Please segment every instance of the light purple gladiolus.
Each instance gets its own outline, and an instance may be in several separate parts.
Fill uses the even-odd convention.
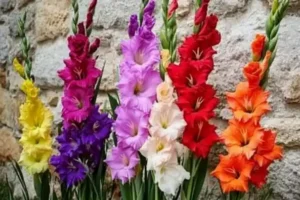
[[[148,128],[148,120],[149,116],[143,112],[141,111],[136,109],[132,109],[125,106],[120,106],[116,109],[116,113],[118,117],[116,121],[115,120],[114,128],[116,132],[118,140],[118,143],[123,143],[128,146],[131,146],[134,150],[139,150],[144,143],[147,138],[149,133]]]
[[[120,179],[123,184],[127,182],[135,176],[135,168],[139,162],[138,154],[136,150],[135,150],[130,147],[125,147],[122,145],[117,145],[119,146],[112,148],[111,153],[105,161],[109,167],[111,171],[112,177],[112,179]]]

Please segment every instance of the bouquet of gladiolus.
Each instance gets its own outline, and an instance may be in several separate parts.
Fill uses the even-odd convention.
[[[224,196],[230,200],[242,199],[248,191],[249,182],[260,188],[265,184],[269,166],[274,160],[282,158],[282,148],[275,144],[276,135],[273,131],[265,129],[260,123],[261,117],[272,109],[267,102],[269,94],[266,90],[269,71],[276,54],[279,27],[289,0],[274,0],[271,14],[267,22],[266,35],[257,35],[252,45],[253,60],[245,66],[243,72],[247,81],[240,83],[234,93],[227,93],[227,100],[233,115],[228,127],[219,137],[211,120],[215,115],[214,110],[219,102],[214,88],[206,82],[214,67],[214,47],[220,43],[221,36],[217,29],[218,18],[213,14],[207,15],[209,0],[195,0],[195,12],[193,33],[185,38],[178,48],[176,12],[178,5],[177,0],[162,0],[162,10],[163,25],[158,36],[152,31],[155,24],[154,11],[157,3],[153,0],[142,0],[140,12],[130,17],[128,29],[129,38],[121,42],[122,58],[119,68],[118,92],[114,95],[108,94],[111,110],[102,110],[96,103],[104,67],[100,70],[96,66],[97,57],[93,56],[100,46],[100,40],[89,41],[93,28],[93,21],[97,0],[91,0],[85,21],[79,22],[79,6],[77,0],[72,0],[74,15],[72,21],[73,34],[68,37],[69,58],[64,59],[65,67],[57,72],[64,84],[62,102],[62,121],[56,141],[56,150],[52,148],[51,128],[53,117],[50,111],[39,98],[39,90],[34,83],[34,77],[31,73],[32,63],[29,55],[30,45],[25,34],[26,14],[19,22],[20,35],[22,39],[22,51],[24,59],[24,67],[16,58],[13,62],[15,69],[24,80],[20,88],[26,95],[25,103],[20,107],[20,122],[23,132],[20,141],[23,149],[19,163],[33,175],[37,197],[41,200],[55,199],[70,200],[101,200],[114,198],[115,191],[120,188],[122,200],[140,200],[144,199],[155,200],[168,199],[199,200],[205,180],[208,166],[208,156],[213,145],[220,141],[225,144],[228,155],[220,157],[220,163],[211,174],[219,179]],[[13,163],[14,168],[21,183],[24,199],[29,200],[29,195],[19,164]],[[114,141],[112,146],[108,140]]]
[[[282,158],[282,147],[275,144],[276,134],[271,130],[261,127],[260,118],[272,109],[267,101],[269,94],[266,89],[270,67],[276,55],[279,27],[285,11],[288,6],[289,0],[280,1],[274,0],[272,10],[270,16],[267,21],[266,30],[266,36],[257,34],[251,46],[252,50],[252,61],[245,66],[243,70],[243,74],[247,81],[238,84],[235,92],[226,94],[228,104],[233,113],[233,119],[230,120],[227,129],[220,135],[228,152],[227,156],[220,155],[220,162],[216,168],[211,174],[218,178],[223,192],[227,194],[227,198],[231,200],[237,200],[242,199],[249,190],[249,182],[260,189],[266,182],[266,177],[268,174],[268,168],[274,160]]]
[[[121,191],[123,199],[164,199],[165,195],[170,195],[175,199],[179,198],[193,200],[198,198],[203,185],[207,166],[207,157],[212,145],[219,140],[215,131],[216,127],[208,122],[214,115],[213,109],[218,105],[218,100],[215,96],[215,91],[211,85],[206,84],[207,79],[214,66],[213,56],[216,52],[212,47],[220,42],[220,35],[216,28],[218,18],[213,15],[207,16],[207,9],[209,1],[196,1],[196,13],[194,23],[194,33],[187,37],[179,49],[179,63],[175,64],[177,52],[176,17],[177,1],[173,0],[170,4],[168,0],[162,1],[162,9],[164,24],[160,32],[161,49],[159,45],[159,40],[152,31],[155,21],[153,14],[156,2],[152,0],[147,1],[143,0],[139,18],[136,14],[131,16],[128,31],[129,39],[122,42],[123,59],[120,65],[120,79],[117,86],[120,94],[120,102],[115,111],[116,120],[113,126],[116,134],[117,144],[113,149],[106,160],[113,178],[121,181]]]

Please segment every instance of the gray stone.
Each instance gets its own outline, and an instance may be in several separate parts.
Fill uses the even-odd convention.
[[[95,27],[100,28],[108,29],[109,28],[125,29],[127,27],[129,20],[130,15],[134,14],[139,12],[140,5],[140,1],[132,0],[127,0],[126,2],[122,0],[115,0],[112,4],[112,0],[103,0],[98,3],[97,7],[97,11],[94,18],[95,22]]]
[[[191,9],[192,3],[194,1],[190,0],[178,0],[178,8],[176,12],[179,17],[184,17],[188,15]]]
[[[8,19],[10,34],[10,36],[15,37],[19,36],[18,35],[18,22],[20,17],[22,17],[23,13],[23,11],[19,11],[18,10],[11,12],[11,14],[9,16],[9,21]],[[25,26],[25,30],[28,31],[33,30],[34,28],[35,10],[35,5],[30,5],[32,6],[28,6],[27,10],[26,8],[27,14],[27,16]]]
[[[214,0],[213,2],[212,0],[209,7],[211,12],[216,14],[219,15],[237,14],[239,12],[244,12],[247,8],[247,4],[248,0],[229,0],[231,1],[225,0]]]
[[[59,36],[66,36],[69,30],[70,21],[68,16],[69,16],[70,1],[52,0],[50,1],[46,0],[42,0],[37,3],[37,6],[35,24],[36,38],[39,42],[51,39],[55,39]]]
[[[281,162],[277,162],[272,166],[270,171],[269,182],[271,186],[274,190],[274,194],[272,199],[277,200],[293,200],[300,199],[300,193],[299,189],[300,185],[300,181],[299,177],[300,175],[299,171],[300,161],[300,157],[299,150],[295,149],[288,150],[288,148],[284,153],[284,157],[282,161]]]
[[[4,26],[0,26],[0,67],[4,67],[6,64],[10,47],[10,46],[8,38],[8,27]]]
[[[58,76],[57,73],[58,70],[63,68],[64,66],[63,59],[69,58],[68,57],[68,55],[69,51],[67,47],[67,40],[63,39],[59,39],[54,42],[49,44],[43,44],[37,45],[37,47],[35,57],[33,64],[33,68],[32,73],[36,78],[36,84],[40,87],[44,89],[62,87],[63,83]]]
[[[18,0],[17,3],[19,9],[25,6],[30,2],[35,1],[33,0]]]
[[[13,10],[16,4],[16,1],[14,0],[1,0],[0,3],[0,10],[4,12],[7,12],[12,10],[12,8]]]
[[[300,103],[300,73],[297,73],[293,72],[291,76],[290,74],[290,79],[288,80],[286,85],[283,88],[283,94],[285,99],[287,103]]]

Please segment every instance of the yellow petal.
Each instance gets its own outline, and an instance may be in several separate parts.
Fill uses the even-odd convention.
[[[14,69],[21,77],[25,77],[25,70],[23,65],[21,64],[20,63],[17,58],[14,58],[13,63]]]

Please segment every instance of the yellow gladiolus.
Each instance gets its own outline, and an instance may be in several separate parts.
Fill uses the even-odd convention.
[[[37,98],[39,94],[39,90],[34,84],[32,81],[33,80],[26,79],[28,80],[24,80],[21,86],[21,90],[25,93],[27,97],[32,98]]]
[[[27,171],[32,174],[40,173],[45,172],[48,168],[48,162],[50,157],[52,153],[52,151],[40,151],[36,153],[38,154],[30,154],[25,151],[24,150],[21,154],[19,162],[22,166],[24,166]]]
[[[25,69],[23,65],[21,64],[20,63],[17,58],[14,58],[13,63],[14,70],[22,77],[24,78],[25,76]]]
[[[50,110],[44,106],[40,99],[37,99],[33,100],[27,99],[25,103],[26,104],[21,105],[20,110],[20,117],[19,119],[20,123],[23,127],[23,133],[26,133],[26,135],[38,136],[40,137],[47,138],[47,137],[51,132],[51,128],[53,120],[53,116]]]
[[[26,153],[36,155],[41,151],[51,151],[52,149],[52,141],[50,135],[48,135],[44,138],[39,136],[33,135],[29,133],[23,132],[20,142],[21,143],[23,147],[23,151],[26,151]]]

